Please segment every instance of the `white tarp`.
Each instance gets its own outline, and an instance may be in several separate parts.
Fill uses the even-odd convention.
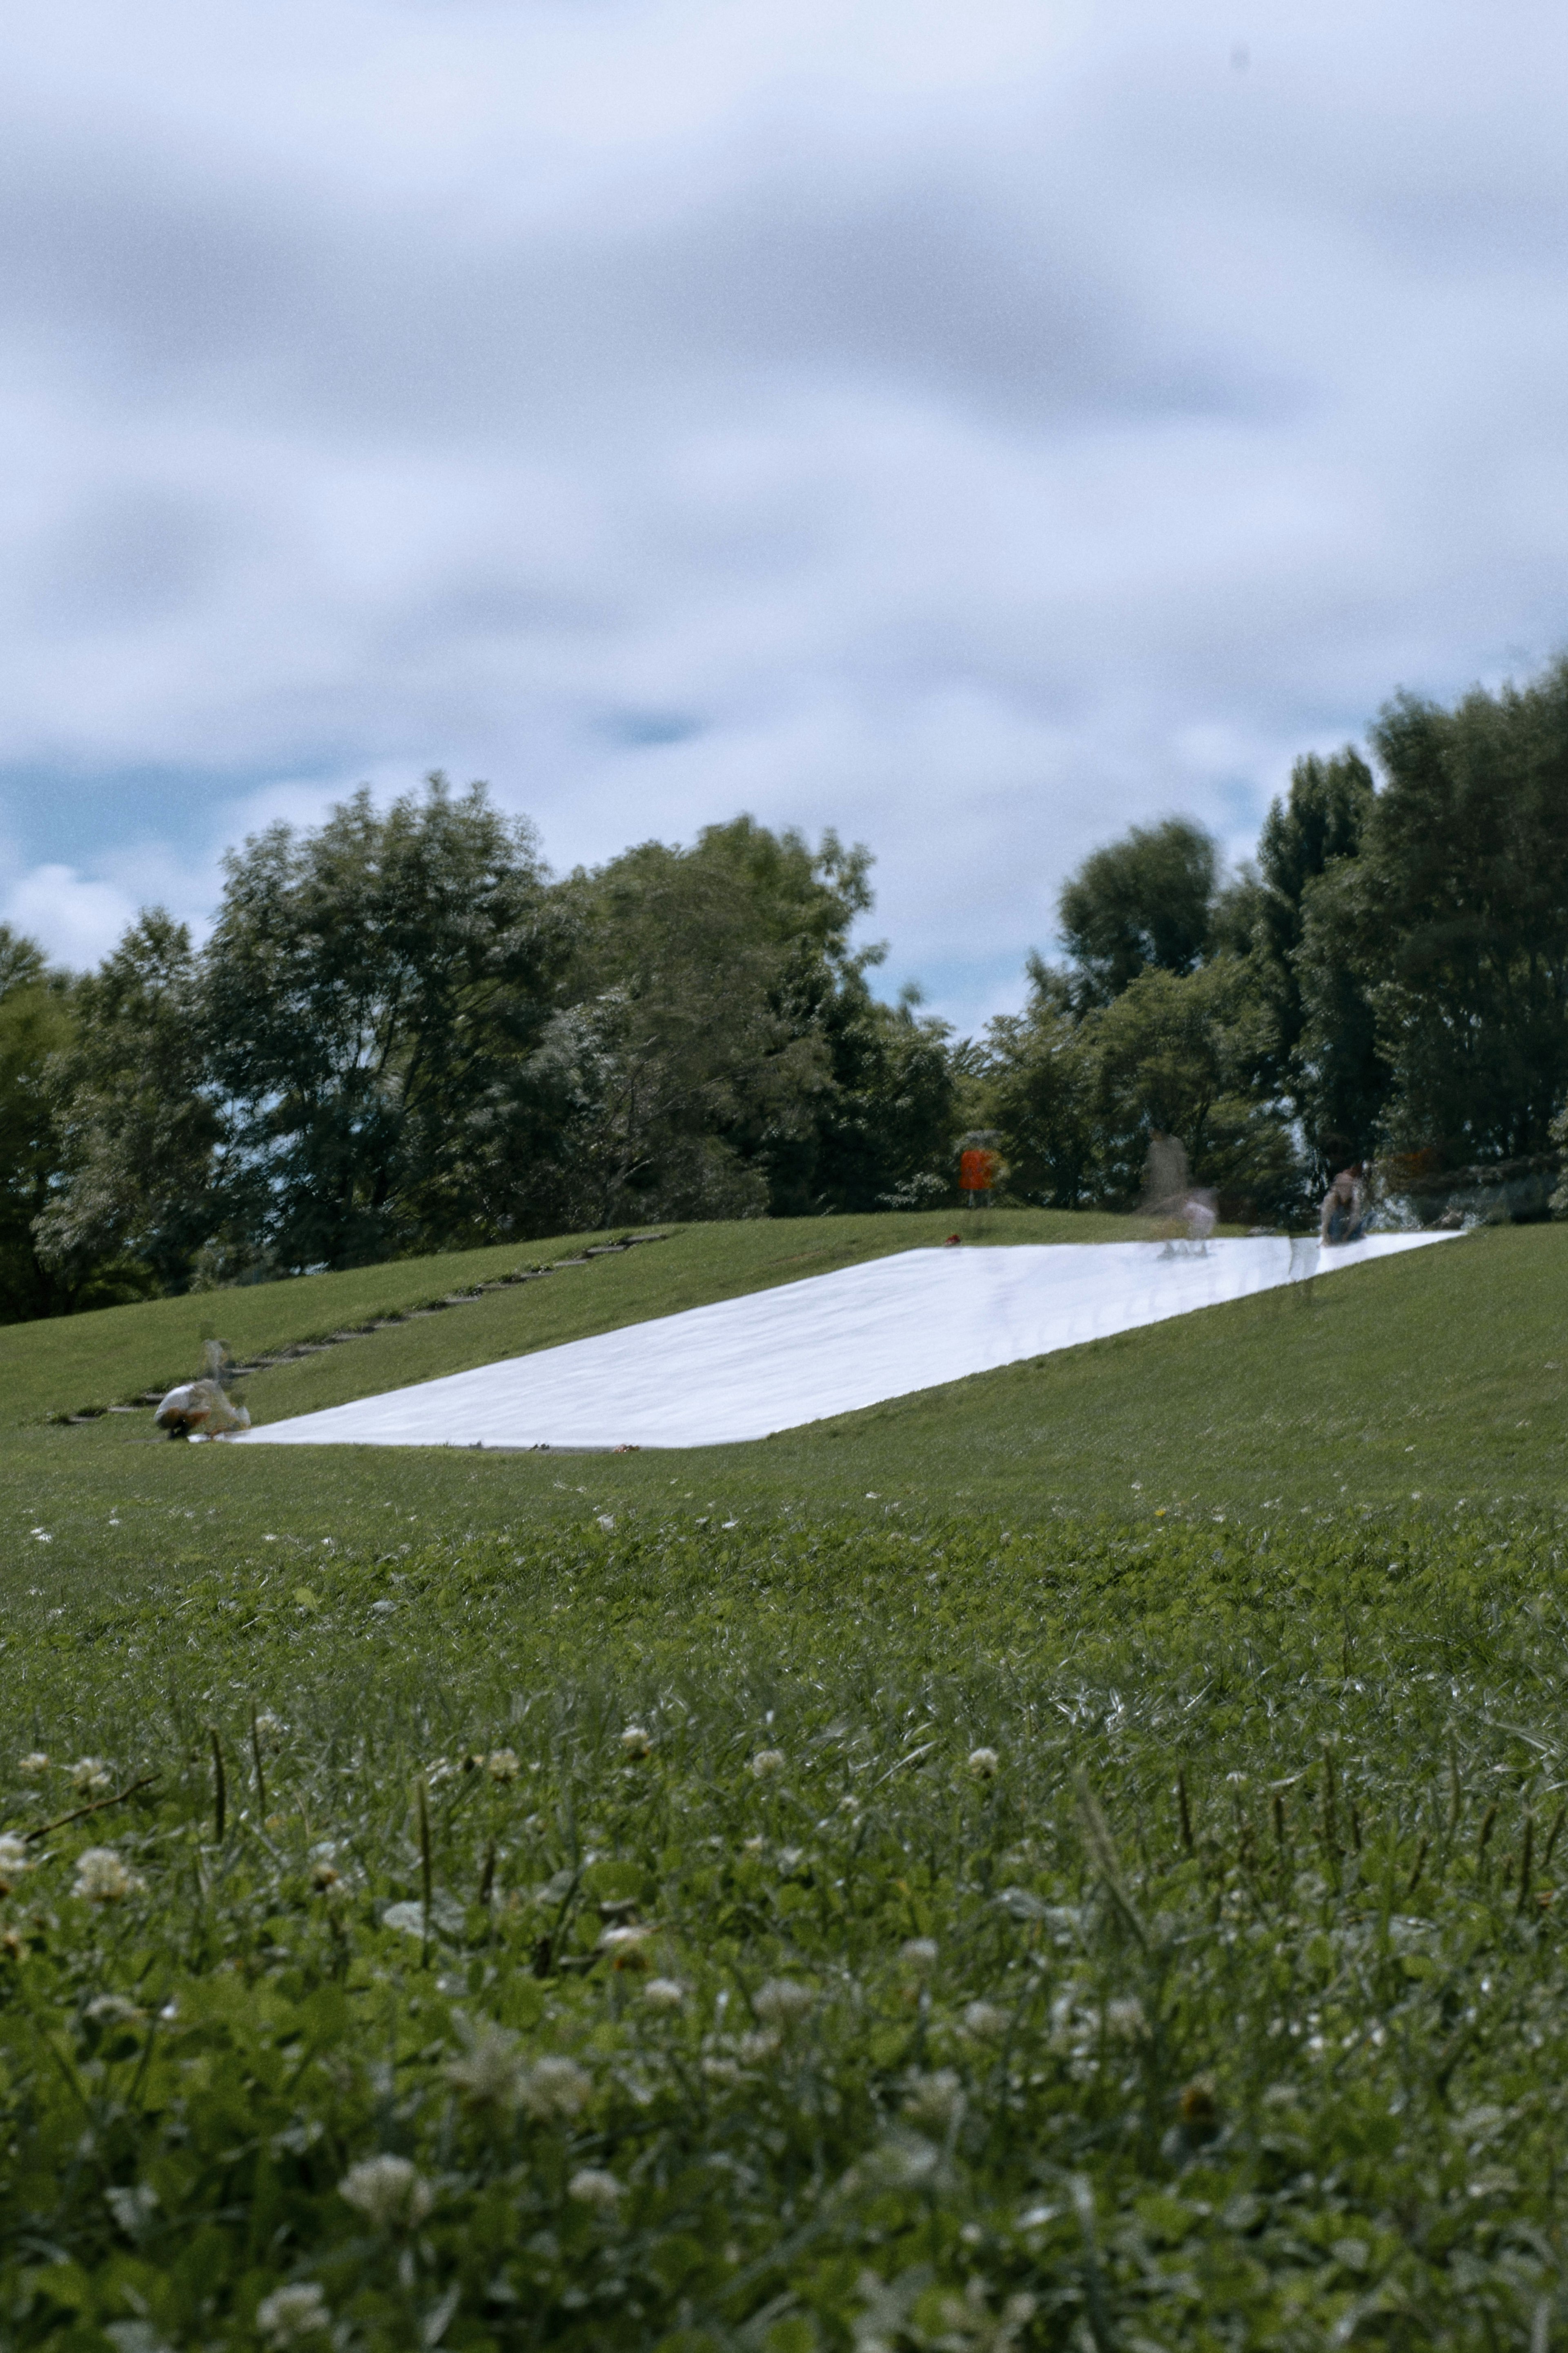
[[[1400,1233],[1321,1251],[1315,1243],[1268,1239],[1213,1241],[1197,1256],[1152,1242],[912,1250],[867,1264],[681,1313],[253,1430],[240,1443],[681,1448],[747,1440],[966,1377],[1450,1237]]]

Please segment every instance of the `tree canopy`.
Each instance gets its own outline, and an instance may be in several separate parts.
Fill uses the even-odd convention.
[[[1093,849],[1059,892],[1060,961],[1031,955],[1024,1007],[959,1039],[908,990],[890,1005],[871,986],[882,951],[858,938],[872,904],[868,851],[735,818],[681,845],[649,839],[595,869],[552,878],[531,828],[439,775],[383,808],[361,789],[312,830],[273,826],[231,854],[209,939],[149,908],[95,971],[72,976],[0,926],[0,1320],[548,1229],[659,1219],[818,1214],[954,1201],[958,1141],[972,1130],[997,1138],[1005,1198],[1060,1207],[1137,1205],[1152,1146],[1247,1220],[1301,1218],[1334,1167],[1393,1154],[1434,1169],[1543,1161],[1568,1143],[1568,659],[1522,687],[1472,691],[1450,708],[1396,695],[1357,749],[1303,755],[1263,821],[1254,862],[1226,874],[1217,842],[1184,816],[1135,828]]]

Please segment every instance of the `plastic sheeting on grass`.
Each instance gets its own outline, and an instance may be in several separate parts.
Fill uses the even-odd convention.
[[[747,1440],[1299,1281],[1354,1267],[1452,1236],[1388,1235],[1331,1250],[1279,1238],[1214,1241],[1199,1255],[1151,1242],[912,1250],[858,1267],[708,1305],[253,1430],[242,1443],[597,1448],[696,1446]]]

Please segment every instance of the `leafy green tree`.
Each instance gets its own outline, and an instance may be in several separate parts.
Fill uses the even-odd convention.
[[[570,1105],[558,1157],[562,1198],[595,1224],[640,1218],[765,1215],[831,1207],[824,1185],[855,1186],[855,1087],[893,1069],[900,1039],[879,1029],[863,976],[877,952],[851,949],[850,928],[870,903],[866,852],[844,849],[831,834],[816,852],[794,831],[776,835],[747,817],[705,829],[688,849],[648,841],[567,886],[580,937],[567,1008],[554,1020],[543,1051]]]
[[[953,1151],[963,1121],[949,1025],[919,1013],[919,994],[907,989],[894,1007],[874,999],[863,984],[847,977],[826,1022],[833,1083],[817,1111],[816,1152],[810,1177],[812,1208],[845,1212],[938,1206],[953,1192]]]
[[[1100,1198],[1130,1208],[1138,1197],[1151,1137],[1158,1132],[1179,1138],[1185,1151],[1194,1181],[1219,1191],[1229,1214],[1280,1215],[1299,1198],[1300,1179],[1289,1134],[1268,1103],[1259,1101],[1249,1082],[1258,1061],[1264,1013],[1247,964],[1225,955],[1192,974],[1146,971],[1093,1020]]]
[[[985,1123],[998,1129],[1008,1170],[1007,1191],[1036,1206],[1068,1209],[1085,1206],[1095,1198],[1099,1176],[1100,1134],[1096,1113],[1099,1076],[1096,1015],[1075,1016],[1063,976],[1036,955],[1029,959],[1030,997],[1023,1015],[994,1018],[985,1030]]]
[[[59,1176],[61,1149],[56,1095],[50,1082],[50,1063],[68,1048],[72,1029],[65,976],[50,971],[37,944],[0,923],[0,1324],[63,1313],[71,1303],[70,1285],[38,1257],[34,1227]]]
[[[1379,1049],[1393,1076],[1384,1123],[1389,1140],[1402,1148],[1436,1147],[1451,1163],[1526,1155],[1547,1146],[1552,1119],[1568,1094],[1568,658],[1527,687],[1470,691],[1451,712],[1407,695],[1386,706],[1371,737],[1385,776],[1368,823],[1353,903],[1344,913],[1360,974],[1372,997]]]
[[[76,981],[70,996],[75,1034],[52,1068],[52,1091],[59,1135],[62,1181],[36,1220],[39,1260],[80,1292],[95,1268],[145,1294],[186,1289],[199,1251],[221,1221],[224,1123],[205,1082],[202,977],[187,928],[159,909],[144,912],[97,971]]]
[[[1345,918],[1355,891],[1349,865],[1358,859],[1373,812],[1375,789],[1371,770],[1352,746],[1331,757],[1310,754],[1295,763],[1288,796],[1273,804],[1262,828],[1252,929],[1252,955],[1271,1017],[1271,1030],[1258,1074],[1259,1086],[1278,1093],[1300,1121],[1319,1173],[1370,1151],[1389,1075],[1377,1052],[1371,1002],[1356,965]]]
[[[234,1120],[236,1188],[252,1246],[282,1268],[363,1262],[408,1250],[453,1246],[490,1233],[529,1197],[529,1176],[548,1145],[548,1075],[535,1067],[571,945],[566,908],[548,888],[531,828],[500,816],[480,785],[458,797],[437,773],[421,797],[406,796],[378,815],[365,788],[304,837],[278,825],[227,859],[222,910],[205,959],[208,1070]]]
[[[1064,887],[1058,903],[1061,934],[1072,965],[1073,1003],[1078,1009],[1109,1003],[1148,969],[1181,975],[1194,970],[1211,946],[1218,875],[1217,846],[1206,830],[1184,818],[1172,818],[1152,828],[1136,827],[1087,858]]]

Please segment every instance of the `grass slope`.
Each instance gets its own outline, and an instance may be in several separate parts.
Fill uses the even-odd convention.
[[[257,1414],[271,1419],[406,1384],[937,1241],[953,1228],[952,1212],[718,1223],[674,1230],[667,1240],[501,1291],[461,1311],[361,1335],[317,1360],[255,1376]],[[203,1340],[221,1336],[239,1362],[417,1311],[487,1283],[504,1283],[520,1270],[550,1265],[617,1238],[598,1233],[430,1257],[0,1328],[0,1425],[104,1409],[199,1372]],[[986,1213],[962,1225],[966,1236],[993,1243],[1104,1240],[1127,1233],[1126,1222],[1104,1216],[1030,1211]]]
[[[618,1456],[476,1458],[438,1450],[176,1448],[153,1440],[147,1419],[112,1417],[85,1428],[16,1430],[0,1460],[0,1518],[11,1585],[100,1576],[114,1583],[162,1567],[261,1559],[271,1544],[293,1555],[419,1540],[437,1528],[491,1530],[677,1510],[693,1522],[835,1511],[878,1522],[891,1509],[994,1512],[1022,1527],[1060,1512],[1235,1513],[1273,1518],[1514,1499],[1550,1507],[1568,1493],[1568,1228],[1509,1228],[1009,1368],[749,1446]],[[269,1418],[383,1385],[374,1368],[450,1350],[471,1363],[477,1351],[557,1338],[710,1291],[805,1271],[797,1250],[874,1247],[920,1222],[889,1218],[867,1243],[833,1227],[731,1229],[711,1244],[701,1230],[287,1366],[257,1378],[252,1398]]]
[[[1374,1533],[1061,1525],[1009,1542],[993,1525],[722,1532],[660,1522],[416,1547],[406,1557],[164,1577],[131,1599],[24,1600],[8,1613],[0,1956],[0,2303],[7,2345],[92,2353],[188,2346],[592,2353],[1214,2353],[1242,2347],[1471,2353],[1556,2343],[1568,2314],[1562,2150],[1568,2104],[1568,1912],[1561,1903],[1566,1579],[1553,1529],[1468,1515]]]

